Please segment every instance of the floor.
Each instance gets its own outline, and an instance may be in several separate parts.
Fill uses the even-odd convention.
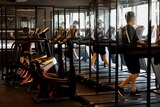
[[[0,85],[0,107],[70,107],[72,104],[72,107],[82,107],[82,106],[78,101],[74,100],[67,99],[63,100],[54,101],[50,102],[44,102],[39,104],[35,102],[32,98],[28,93],[26,89],[27,88],[21,87],[17,87],[15,88],[6,86],[1,80]]]
[[[78,99],[62,99],[54,101],[47,102],[47,101],[41,103],[37,103],[33,100],[31,96],[27,91],[27,86],[19,86],[12,88],[14,87],[8,87],[3,80],[0,80],[0,107],[84,107],[80,102]],[[78,95],[83,94],[91,93],[95,93],[97,92],[93,89],[89,88],[88,87],[81,84],[82,83],[77,83],[77,93]],[[93,107],[126,107],[126,104],[125,106],[120,103],[118,105],[112,104],[104,104],[96,105]],[[114,94],[109,95],[107,94],[104,96],[103,96],[105,100],[106,97],[111,99],[114,98]],[[153,104],[151,104],[151,107],[159,107],[160,103],[159,101],[159,103]],[[142,104],[144,105],[135,105],[138,107],[146,107],[146,105]],[[131,104],[127,107],[134,107],[136,106]],[[99,98],[95,96],[95,99],[103,99],[101,98],[103,97]],[[136,99],[139,101],[141,100]],[[86,66],[85,64],[85,66],[84,69]]]
[[[70,99],[66,99],[54,101],[38,103],[35,102],[27,91],[25,87],[24,86],[22,87],[14,87],[16,88],[6,86],[4,82],[2,80],[0,83],[0,107],[72,107],[70,106],[75,107],[83,107],[83,105],[78,101],[74,99],[75,100]],[[78,84],[77,87],[78,88],[77,92],[80,93],[87,93],[89,91],[91,94],[92,92],[94,93],[95,91],[91,89],[89,89],[85,87],[80,84]],[[112,104],[112,105],[107,104],[104,104],[100,105],[95,105],[95,107],[116,107],[116,106]],[[156,104],[152,104],[151,107],[159,107],[160,103]],[[146,105],[136,105],[138,107],[146,107]],[[124,107],[120,105],[119,105],[118,107]],[[135,107],[135,104],[134,106],[128,106],[131,107]]]

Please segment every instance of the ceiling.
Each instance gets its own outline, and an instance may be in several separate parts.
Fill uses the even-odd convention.
[[[76,6],[85,5],[89,5],[90,2],[94,0],[29,0],[26,2],[21,2],[23,3],[19,2],[18,3],[14,2],[16,0],[0,0],[0,4],[21,4],[25,5],[23,4],[28,5],[46,5],[61,6]]]
[[[17,1],[15,0],[0,0],[0,4],[21,4],[25,5],[23,4],[28,5],[48,5],[59,6],[63,7],[72,6],[76,6],[89,5],[90,2],[94,2],[96,0],[27,0],[27,2],[21,2],[23,3],[18,2],[18,3],[12,1]],[[135,5],[147,3],[148,0],[119,0],[119,3],[124,6],[133,5]],[[107,4],[107,7],[110,1],[111,1],[113,6],[114,5],[115,5],[117,0],[99,0],[99,1],[104,3],[104,1],[106,6]],[[22,0],[18,0],[20,1]]]

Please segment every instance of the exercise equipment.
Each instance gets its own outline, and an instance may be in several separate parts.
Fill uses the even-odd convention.
[[[110,53],[115,54],[117,50],[119,54],[129,54],[135,56],[135,57],[144,58],[148,57],[148,46],[146,45],[139,45],[141,47],[138,47],[138,45],[134,45],[135,44],[131,45],[133,44],[130,45],[126,44],[128,45],[124,44],[120,44],[119,43],[118,48],[119,49],[115,50],[116,46],[116,44],[112,44],[114,45],[110,45],[109,48]],[[152,44],[151,47],[151,51],[150,55],[154,57],[155,56],[159,56],[160,50],[160,45],[158,44]]]
[[[44,72],[56,72],[55,66],[56,64],[57,63],[55,58],[51,56],[51,54],[50,47],[48,42],[46,32],[50,29],[46,28],[45,29],[41,31],[42,32],[38,34],[34,33],[35,34],[34,38],[20,39],[15,42],[12,46],[12,49],[13,51],[15,56],[12,58],[16,58],[18,59],[10,60],[11,65],[8,65],[7,70],[6,79],[7,83],[11,83],[11,77],[14,80],[16,78],[15,75],[17,76],[20,75],[19,79],[18,80],[16,79],[16,81],[21,84],[27,83],[31,83],[32,81],[32,79],[30,73],[26,70],[22,68],[21,67],[22,65],[28,67],[30,66],[30,62],[33,60],[36,60],[40,62],[41,63],[41,67],[46,71]],[[38,52],[28,52],[22,53],[21,50],[22,46],[24,46],[24,44],[32,44],[30,43],[35,43],[37,45],[36,50]],[[15,69],[15,71],[13,74],[13,70]],[[19,68],[20,70],[20,72],[18,74]],[[16,55],[17,57],[15,57]],[[22,62],[21,60],[22,58]],[[41,53],[38,53],[39,52]],[[19,66],[20,64],[20,67]],[[13,66],[15,67],[12,67]]]
[[[64,75],[63,68],[63,61],[60,61],[59,63],[59,67],[58,74],[56,73],[45,73],[41,66],[39,62],[35,60],[36,61],[31,61],[30,69],[29,67],[28,70],[33,78],[33,83],[32,87],[36,88],[38,87],[37,91],[38,90],[36,95],[32,95],[34,99],[38,102],[46,100],[53,100],[59,97],[71,97],[71,98],[75,97],[76,91],[76,75],[74,66],[73,61],[73,55],[71,54],[69,54],[70,64],[70,69],[68,74]],[[63,39],[63,43],[64,43],[70,40],[72,36],[76,30],[77,29],[71,29],[67,34],[65,38]],[[72,45],[68,45],[68,52],[71,53],[72,53],[73,48]],[[62,57],[61,55],[58,56]],[[56,42],[55,40],[54,42]]]
[[[136,32],[138,37],[141,38],[143,36],[144,28],[145,30],[144,26],[140,25],[138,27],[137,25]]]

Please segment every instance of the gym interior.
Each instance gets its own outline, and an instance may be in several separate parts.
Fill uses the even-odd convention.
[[[0,0],[0,74],[1,78],[0,83],[0,107],[72,107],[141,107],[159,107],[160,103],[160,31],[159,27],[160,23],[160,0]]]

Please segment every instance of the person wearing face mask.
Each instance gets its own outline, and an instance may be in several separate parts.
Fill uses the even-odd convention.
[[[100,54],[102,59],[106,65],[107,64],[109,67],[109,61],[106,55],[106,53],[105,46],[100,46],[94,45],[93,48],[93,55],[91,61],[91,69],[92,71],[96,71],[95,67],[94,66],[95,61],[97,57],[97,54]],[[94,37],[95,41],[97,38],[100,42],[102,39],[102,37],[103,39],[105,35],[103,27],[103,21],[99,19],[98,21],[97,19],[97,25],[96,29],[94,33]],[[111,64],[111,67],[114,68],[114,66],[115,65]]]
[[[129,83],[131,83],[132,89],[131,93],[130,91],[130,96],[139,96],[141,95],[139,91],[136,88],[136,78],[139,77],[140,69],[140,65],[139,58],[137,57],[135,57],[129,54],[124,54],[124,58],[129,71],[131,74],[125,79],[123,81],[120,85],[119,83],[118,89],[118,93],[123,97],[125,97],[124,87]],[[125,16],[126,22],[127,20],[127,24],[122,30],[122,43],[126,44],[130,44],[132,47],[132,44],[142,45],[145,44],[143,41],[138,39],[136,31],[134,27],[133,27],[135,23],[135,16],[134,12],[130,11],[131,12],[127,12]],[[140,45],[139,48],[142,48]]]

